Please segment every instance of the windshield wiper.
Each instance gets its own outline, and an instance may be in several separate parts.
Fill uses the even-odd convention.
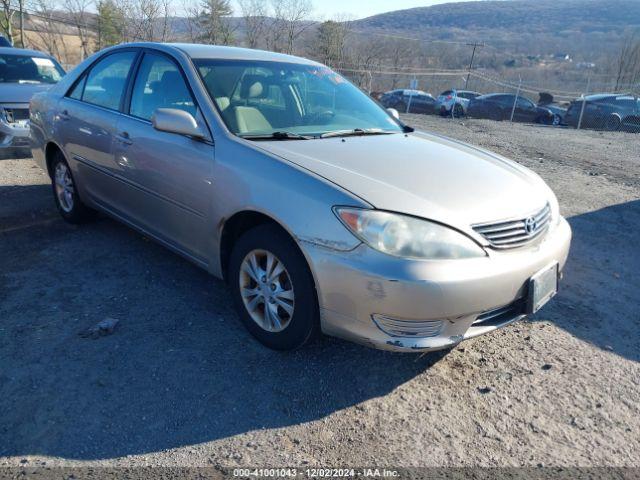
[[[322,138],[339,137],[350,136],[380,135],[392,134],[397,132],[378,129],[367,129],[355,128],[357,129],[343,130],[331,131],[324,133],[319,136]]]
[[[264,134],[256,134],[240,135],[242,138],[250,140],[310,140],[316,137],[305,135],[299,134],[291,132],[281,131],[277,131],[272,133]]]

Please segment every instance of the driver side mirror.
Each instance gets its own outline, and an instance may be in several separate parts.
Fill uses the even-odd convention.
[[[399,113],[396,109],[392,108],[386,108],[387,112],[393,117],[398,120],[400,119],[400,117]]]
[[[194,117],[189,113],[179,109],[167,108],[159,108],[154,111],[151,119],[152,125],[156,130],[183,135],[189,136],[194,138],[201,139],[205,137],[204,133],[198,125]]]

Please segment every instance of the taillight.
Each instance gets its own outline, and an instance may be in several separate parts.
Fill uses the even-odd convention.
[[[453,98],[452,95],[447,95],[446,98],[446,100],[451,100]]]

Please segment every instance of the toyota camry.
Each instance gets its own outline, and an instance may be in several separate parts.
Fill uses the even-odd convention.
[[[241,321],[261,343],[282,350],[299,347],[321,332],[383,349],[406,351],[440,350],[504,326],[537,311],[556,294],[569,249],[571,233],[552,190],[534,172],[499,155],[431,133],[416,131],[327,66],[306,59],[256,50],[204,45],[140,43],[108,48],[87,59],[52,88],[32,98],[30,115],[33,156],[51,178],[53,197],[61,216],[70,223],[87,222],[99,210],[147,235],[227,282]]]

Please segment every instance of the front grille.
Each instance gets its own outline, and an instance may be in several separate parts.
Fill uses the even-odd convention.
[[[508,249],[523,246],[532,242],[543,234],[546,230],[551,220],[551,210],[548,203],[546,206],[537,212],[525,218],[505,221],[479,224],[472,225],[473,229],[487,239],[491,246],[498,249]]]
[[[472,324],[472,326],[495,326],[500,325],[516,318],[526,313],[526,302],[524,298],[521,298],[505,306],[486,311],[479,315]]]
[[[29,120],[29,108],[5,108],[4,111],[7,122],[12,123],[22,120]]]
[[[392,336],[399,337],[432,337],[436,336],[440,333],[443,324],[442,320],[408,320],[393,318],[386,316],[377,314],[372,317],[379,329]]]

